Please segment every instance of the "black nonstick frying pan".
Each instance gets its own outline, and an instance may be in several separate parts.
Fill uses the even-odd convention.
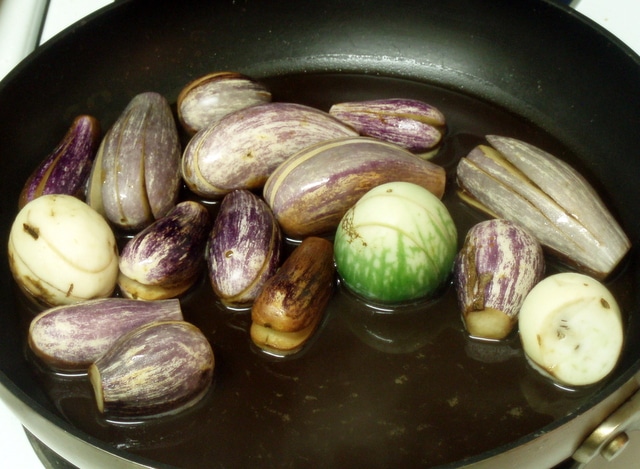
[[[106,130],[136,93],[157,90],[174,103],[183,85],[211,71],[234,70],[259,79],[271,88],[275,100],[300,102],[326,110],[333,102],[382,97],[413,97],[433,103],[447,115],[448,131],[441,153],[433,160],[448,169],[450,188],[444,198],[462,233],[481,216],[456,199],[453,174],[457,160],[492,132],[529,141],[572,163],[593,183],[635,245],[640,239],[640,157],[640,60],[632,51],[578,14],[554,3],[536,0],[364,1],[203,1],[133,0],[119,2],[83,24],[74,26],[34,53],[0,83],[0,220],[5,243],[23,182],[42,157],[51,151],[78,113],[94,114]],[[215,348],[217,364],[213,388],[199,405],[175,416],[140,422],[109,421],[97,414],[90,389],[83,377],[54,375],[32,358],[25,345],[26,327],[34,310],[15,288],[3,249],[0,266],[0,394],[36,438],[77,467],[229,467],[551,467],[573,456],[588,461],[615,433],[581,443],[637,390],[640,361],[640,287],[638,250],[635,246],[608,284],[625,311],[626,342],[623,355],[614,373],[599,385],[577,390],[560,389],[528,367],[516,337],[499,344],[478,343],[466,337],[450,290],[437,301],[400,314],[380,314],[347,295],[336,295],[317,337],[304,353],[291,360],[269,359],[249,347],[247,315],[222,309],[205,281],[182,299],[185,316],[203,330]],[[619,431],[632,424],[636,414],[632,400],[630,413],[621,417]]]

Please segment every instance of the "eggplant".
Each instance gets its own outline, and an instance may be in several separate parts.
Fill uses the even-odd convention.
[[[352,101],[333,104],[329,110],[329,113],[357,130],[360,135],[376,138],[398,145],[425,158],[433,156],[433,149],[438,146],[442,139],[446,124],[445,116],[435,107],[419,100],[403,98],[390,98],[361,101]]]
[[[24,185],[17,204],[21,209],[27,203],[37,197],[48,194],[65,194],[83,198],[87,179],[90,173],[100,140],[100,124],[95,117],[88,115],[79,115],[74,120],[63,138],[56,147],[40,164],[33,172]]]
[[[239,189],[255,190],[261,189],[268,177],[279,164],[301,149],[318,142],[348,136],[356,136],[357,132],[325,112],[304,105],[292,103],[275,102],[248,107],[227,115],[215,123],[197,133],[188,143],[183,153],[182,172],[183,178],[190,190],[204,198],[220,198],[232,190]]]
[[[545,270],[545,262],[542,247],[534,236],[515,223],[501,219],[492,219],[475,224],[467,233],[463,245],[456,258],[454,266],[454,284],[465,328],[471,336],[484,339],[500,340],[507,337],[517,323],[519,311],[524,299],[531,289],[541,280]]]
[[[206,337],[197,327],[187,321],[157,321],[139,327],[119,338],[108,351],[90,366],[88,375],[95,394],[97,406],[100,412],[111,418],[130,418],[153,417],[176,413],[192,406],[202,399],[211,386],[215,362],[214,353]]]
[[[46,306],[70,304],[111,295],[115,289],[118,272],[118,249],[113,231],[101,215],[76,197],[63,194],[49,194],[37,198],[26,204],[19,212],[13,222],[9,236],[8,249],[10,269],[17,284],[29,297]]]
[[[118,284],[122,293],[132,299],[155,300],[176,297],[190,288],[196,281],[203,266],[205,248],[211,224],[209,212],[202,204],[194,201],[184,201],[177,204],[168,214],[154,222],[129,240],[122,250],[119,262]]]
[[[619,264],[631,247],[629,239],[594,189],[581,174],[565,162],[537,147],[513,138],[491,135],[486,137],[491,146],[479,145],[460,161],[457,168],[457,179],[460,197],[466,202],[492,216],[516,221],[534,235],[544,247],[574,268],[599,279],[606,279]]]
[[[293,238],[323,235],[333,232],[348,209],[369,190],[378,185],[394,181],[411,182],[420,185],[440,199],[445,191],[446,175],[443,167],[422,159],[396,145],[371,138],[357,136],[322,142],[304,149],[285,161],[271,174],[264,187],[264,196],[285,234]]]
[[[28,345],[36,356],[53,369],[65,371],[86,371],[90,365],[104,354],[124,334],[144,324],[161,320],[183,320],[179,300],[165,300],[153,302],[145,302],[119,298],[101,298],[71,305],[65,305],[47,309],[39,314],[31,321],[28,336]]]
[[[168,213],[176,204],[181,184],[180,167],[181,148],[176,124],[170,106],[163,96],[155,92],[144,92],[134,96],[102,140],[94,162],[87,189],[87,202],[118,228],[135,231],[145,227]]]
[[[309,237],[304,239],[284,262],[276,274],[267,280],[252,306],[251,315],[250,337],[256,346],[268,353],[279,356],[291,355],[299,352],[311,338],[321,322],[327,305],[334,291],[335,269],[333,259],[333,247],[330,241],[317,237]]]
[[[391,182],[376,187],[367,192],[343,217],[336,232],[334,243],[336,268],[341,280],[348,289],[368,301],[384,304],[399,304],[433,297],[450,277],[457,250],[457,229],[446,207],[439,198],[423,187],[409,182]]]
[[[575,272],[564,272],[547,277],[536,285],[526,297],[522,305],[518,322],[520,339],[527,359],[534,369],[562,386],[576,387],[592,385],[607,377],[618,363],[624,342],[624,328],[620,308],[614,296],[604,284],[589,276]]]
[[[245,190],[236,190],[224,196],[208,242],[207,264],[210,282],[214,291],[223,304],[229,307],[242,308],[252,304],[267,279],[274,275],[280,264],[282,249],[282,237],[280,228],[267,204],[255,194]]]
[[[178,119],[185,130],[192,135],[198,131],[216,122],[226,115],[237,110],[254,105],[263,104],[271,101],[271,94],[266,86],[249,77],[239,73],[226,71],[210,73],[189,82],[180,92],[177,99],[177,107]]]

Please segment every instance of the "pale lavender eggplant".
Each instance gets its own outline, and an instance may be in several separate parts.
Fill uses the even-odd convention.
[[[100,126],[98,121],[95,117],[88,115],[79,115],[75,119],[58,145],[41,163],[26,181],[19,198],[19,209],[35,198],[47,194],[64,194],[83,198],[84,191],[98,147],[100,139]]]
[[[236,72],[215,72],[200,77],[187,84],[181,91],[177,99],[177,110],[180,123],[188,133],[193,134],[219,120],[225,115],[240,109],[251,106],[271,102],[271,94],[266,86],[247,76]]]
[[[68,371],[86,371],[90,365],[107,351],[121,336],[134,329],[148,323],[161,320],[179,320],[183,319],[180,303],[176,300],[168,300],[153,302],[145,302],[119,298],[103,298],[70,305],[59,306],[44,311],[31,320],[28,337],[28,342],[31,349],[41,360],[54,369]]]
[[[630,248],[631,242],[591,185],[573,168],[565,162],[534,146],[512,138],[496,136],[486,136],[492,146],[479,145],[460,161],[457,168],[457,181],[460,188],[459,195],[467,202],[493,216],[516,221],[534,235],[541,244],[576,268],[597,278],[604,279],[615,269]]]
[[[542,247],[533,235],[515,223],[502,219],[493,219],[478,223],[469,230],[454,264],[454,284],[464,324],[470,335],[479,338],[499,340],[508,336],[516,324],[520,308],[527,294],[542,278],[545,268],[545,263]]]
[[[211,385],[215,362],[214,353],[206,337],[197,327],[187,321],[160,321],[141,326],[121,337],[106,353],[90,366],[88,374],[94,390],[98,409],[107,416],[113,418],[140,418],[175,413],[197,403],[205,394]]]
[[[151,300],[160,298],[156,292],[153,297],[145,297],[144,291],[167,292],[166,297],[171,297],[183,292],[195,282],[204,264],[204,253],[211,225],[211,220],[208,210],[200,203],[193,201],[184,201],[177,204],[168,214],[154,222],[129,240],[122,250],[119,263],[120,273],[118,284],[127,297]],[[144,287],[158,287],[148,289]]]
[[[376,138],[396,144],[414,153],[424,153],[434,148],[441,142],[446,123],[445,116],[435,107],[419,100],[402,98],[383,99],[336,103],[330,108],[329,113],[354,128],[362,135]]]
[[[213,289],[223,304],[232,307],[246,307],[251,305],[267,280],[276,272],[280,264],[282,248],[282,238],[281,231],[271,210],[263,200],[247,190],[236,190],[226,195],[222,201],[221,206],[209,239],[209,248],[207,258],[209,277]]]
[[[187,145],[183,154],[182,175],[188,187],[195,193],[206,198],[220,198],[235,189],[257,190],[261,188],[269,176],[277,166],[298,151],[317,142],[330,140],[335,138],[358,135],[356,131],[327,113],[311,107],[293,103],[274,102],[249,107],[226,115],[216,123],[198,132]]]
[[[136,230],[143,228],[164,215],[175,206],[181,184],[180,165],[181,150],[176,123],[169,105],[163,96],[154,92],[145,92],[135,96],[107,133],[101,144],[95,161],[87,190],[87,202],[116,226],[123,229]]]
[[[374,187],[384,183],[396,181],[412,182],[425,188],[440,198],[444,193],[446,176],[444,168],[421,158],[396,145],[372,138],[357,136],[322,142],[304,149],[291,157],[274,171],[264,186],[264,197],[285,234],[298,239],[313,235],[323,235],[336,229],[344,214],[361,196]]]

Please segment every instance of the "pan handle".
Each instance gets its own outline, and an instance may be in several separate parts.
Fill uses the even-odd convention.
[[[619,455],[625,448],[629,441],[629,432],[640,430],[640,390],[636,389],[634,394],[603,421],[583,442],[573,454],[573,459],[579,463],[584,464],[588,463],[600,454],[605,460],[610,461]],[[635,381],[640,389],[640,374],[635,375]]]

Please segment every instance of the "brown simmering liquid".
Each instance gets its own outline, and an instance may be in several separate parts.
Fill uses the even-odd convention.
[[[181,299],[185,318],[198,326],[208,336],[216,354],[214,385],[200,403],[175,415],[136,421],[111,421],[98,413],[87,376],[60,376],[33,362],[35,370],[59,412],[78,428],[115,446],[157,461],[185,468],[221,467],[372,468],[434,466],[476,456],[535,432],[585,403],[598,387],[575,391],[557,387],[528,367],[516,334],[504,342],[492,343],[471,340],[464,331],[453,288],[449,285],[438,298],[386,312],[371,308],[339,287],[327,310],[323,324],[301,353],[284,359],[270,356],[254,348],[249,337],[250,312],[226,310],[217,300],[204,274],[199,284]],[[325,110],[339,101],[400,97],[421,99],[438,107],[447,116],[448,130],[440,153],[433,161],[447,168],[449,186],[443,199],[457,224],[460,245],[468,228],[486,217],[462,204],[455,194],[456,162],[489,134],[512,136],[534,144],[575,164],[565,148],[549,135],[514,115],[463,94],[411,81],[359,75],[299,75],[266,80],[276,101],[300,102]],[[630,301],[625,270],[610,285],[624,311]],[[547,274],[562,268],[549,259]]]

